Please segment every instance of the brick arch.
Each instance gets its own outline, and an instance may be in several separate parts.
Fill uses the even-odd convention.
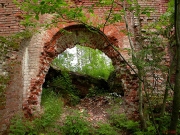
[[[59,54],[60,54],[68,48],[72,48],[77,44],[79,44],[83,46],[90,47],[94,49],[98,49],[105,53],[111,60],[116,72],[115,79],[114,81],[118,83],[121,82],[123,86],[123,90],[125,93],[125,99],[134,109],[134,102],[136,98],[137,83],[137,78],[133,75],[131,73],[125,63],[125,61],[121,60],[118,53],[110,46],[110,42],[111,43],[118,48],[119,48],[118,41],[115,37],[110,35],[106,36],[106,35],[99,31],[94,31],[94,29],[93,28],[89,28],[83,25],[71,25],[69,26],[64,28],[59,31],[51,37],[49,41],[46,41],[41,44],[42,48],[43,49],[39,52],[39,56],[38,69],[33,78],[32,77],[29,83],[31,83],[30,84],[26,93],[26,96],[24,96],[23,107],[26,117],[30,117],[34,114],[33,113],[39,110],[40,110],[41,95],[42,91],[42,86],[51,63],[54,58]]]

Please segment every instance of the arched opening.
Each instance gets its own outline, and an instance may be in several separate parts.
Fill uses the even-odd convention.
[[[109,79],[110,74],[112,75],[114,72],[114,67],[113,67],[111,59],[106,56],[106,55],[99,50],[81,46],[77,45],[73,48],[69,49],[67,48],[64,52],[60,54],[52,61],[50,65],[51,65],[49,70],[45,78],[45,81],[43,85],[43,89],[48,89],[57,93],[67,99],[64,99],[64,101],[69,101],[69,105],[73,103],[73,105],[76,103],[75,100],[80,99],[87,97],[94,96],[107,93],[113,93],[114,91],[112,85],[112,80]],[[120,89],[123,86],[119,87],[119,91],[116,91],[116,95],[121,94],[124,92]],[[68,99],[71,98],[73,99]],[[73,101],[72,103],[70,102]]]
[[[123,92],[126,97],[127,101],[132,101],[136,98],[135,94],[137,89],[137,85],[136,84],[137,78],[131,74],[124,61],[120,59],[119,54],[118,52],[114,50],[110,44],[112,44],[118,48],[117,39],[110,37],[105,36],[105,35],[100,32],[96,31],[92,28],[87,27],[83,25],[74,25],[66,28],[60,31],[53,36],[51,40],[43,44],[43,49],[40,55],[39,59],[40,61],[38,65],[39,67],[37,71],[37,73],[35,77],[31,78],[30,82],[30,86],[28,90],[28,94],[26,99],[24,100],[23,109],[27,117],[31,116],[32,115],[34,111],[40,110],[41,97],[42,91],[42,86],[44,82],[45,78],[46,75],[49,69],[51,63],[53,59],[63,52],[68,48],[72,48],[76,45],[78,44],[82,46],[89,47],[91,48],[100,50],[112,60],[112,63],[114,67],[114,73],[112,77],[112,81],[115,86],[117,86],[113,89],[124,91]]]

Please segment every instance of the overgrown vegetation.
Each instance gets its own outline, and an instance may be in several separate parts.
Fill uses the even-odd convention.
[[[62,76],[60,76],[56,78],[55,77],[50,85],[50,90],[52,90],[58,94],[59,94],[66,100],[67,104],[74,106],[74,105],[78,104],[80,100],[78,92],[74,87],[72,84],[72,81],[67,71],[62,71]]]
[[[57,94],[53,92],[48,90],[44,90],[43,92],[42,99],[42,114],[38,117],[32,120],[29,120],[23,117],[23,114],[20,114],[14,117],[11,122],[10,131],[10,135],[23,135],[27,134],[29,135],[48,134],[53,134],[53,133],[57,134],[59,133],[55,131],[56,127],[55,123],[58,118],[60,118],[62,111],[62,105],[63,107],[62,101],[60,96],[57,96]]]
[[[78,112],[76,112],[74,111],[73,115],[70,115],[66,117],[64,124],[62,127],[63,134],[68,135],[73,135],[77,134],[80,135],[78,134],[82,135],[80,134],[85,135],[91,134],[93,133],[92,126],[84,117],[82,113]]]
[[[9,77],[7,76],[0,75],[0,109],[4,109],[6,99],[5,98],[5,93],[6,85],[9,80]]]
[[[69,113],[64,119],[62,114],[67,107],[63,108],[63,99],[61,93],[58,94],[49,89],[44,89],[42,96],[42,108],[43,112],[39,116],[32,120],[25,119],[21,113],[12,119],[10,129],[10,135],[40,135],[38,134],[45,135],[57,135],[61,134],[66,135],[122,135],[126,134],[139,135],[156,135],[156,130],[152,123],[149,120],[147,130],[142,131],[141,126],[139,122],[128,119],[125,113],[121,114],[118,113],[119,107],[123,101],[121,97],[115,97],[111,94],[108,93],[103,96],[108,96],[112,102],[111,107],[107,111],[109,117],[108,121],[104,122],[99,121],[96,126],[88,120],[88,115],[85,110],[83,112],[75,108],[68,108]],[[166,134],[168,129],[170,119],[170,115],[166,114],[163,118],[156,118],[156,121],[163,123],[159,127],[161,134]],[[178,135],[180,132],[180,130],[177,130]],[[178,126],[180,128],[180,120]]]

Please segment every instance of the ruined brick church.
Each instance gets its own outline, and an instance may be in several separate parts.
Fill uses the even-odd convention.
[[[33,114],[33,112],[40,110],[41,96],[42,90],[42,86],[45,80],[45,77],[49,69],[51,61],[59,54],[60,54],[68,48],[72,48],[78,44],[100,50],[103,52],[111,59],[117,75],[116,76],[115,81],[119,82],[123,85],[124,96],[127,103],[127,108],[131,108],[128,113],[132,113],[136,112],[135,104],[137,104],[137,100],[136,96],[138,85],[137,83],[138,79],[134,73],[128,66],[125,61],[128,61],[130,58],[127,49],[130,49],[130,46],[128,38],[122,31],[126,28],[125,23],[120,22],[118,23],[109,25],[104,27],[104,32],[99,31],[95,33],[93,32],[83,25],[74,22],[70,22],[65,24],[63,23],[57,27],[46,30],[41,29],[39,33],[37,33],[30,38],[26,39],[21,42],[21,46],[19,50],[14,50],[10,53],[7,53],[6,57],[1,56],[0,63],[0,75],[7,75],[10,71],[11,76],[3,96],[0,96],[0,133],[7,128],[11,117],[18,111],[24,111],[25,115],[29,116]],[[21,17],[22,12],[13,4],[12,0],[0,0],[0,36],[7,36],[24,30],[24,27],[20,25]],[[162,13],[166,12],[168,0],[139,0],[139,5],[146,7],[146,6],[155,8],[155,12],[149,17],[145,16],[141,16],[142,23],[147,23],[151,21],[156,21]],[[98,17],[91,22],[98,23],[100,20],[101,16],[106,10],[106,8],[96,8],[95,12]],[[136,19],[134,16],[128,15],[129,25],[133,31],[136,24]],[[75,3],[78,4],[83,4],[87,6],[92,4],[92,1],[88,0],[76,0]],[[7,70],[4,66],[5,63],[10,65],[13,64],[12,68]],[[71,32],[71,34],[63,33],[59,31],[63,29]],[[110,44],[114,45],[118,49],[120,53],[116,52],[114,48]],[[81,43],[82,39],[86,40],[86,43]],[[123,57],[122,59],[121,54]]]

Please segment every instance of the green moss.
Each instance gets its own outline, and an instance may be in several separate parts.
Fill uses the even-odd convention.
[[[5,103],[6,99],[5,94],[6,85],[9,80],[9,77],[0,76],[0,85],[1,83],[0,88],[0,110],[4,109],[5,107]]]

